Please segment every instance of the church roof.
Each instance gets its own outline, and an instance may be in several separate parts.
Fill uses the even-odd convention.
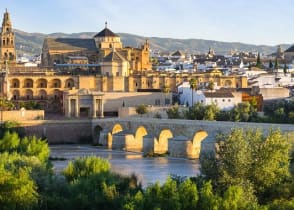
[[[94,38],[97,37],[120,37],[114,33],[109,29],[106,27],[105,28],[94,36]]]
[[[288,48],[285,52],[294,52],[294,45],[292,45],[292,46]]]
[[[97,50],[96,46],[95,41],[94,39],[88,39],[70,38],[46,38],[44,42],[49,50],[76,50],[80,51],[83,50],[95,51]]]
[[[105,57],[104,57],[103,61],[106,62],[122,62],[127,60],[121,55],[117,52],[115,51],[113,51],[110,53]]]

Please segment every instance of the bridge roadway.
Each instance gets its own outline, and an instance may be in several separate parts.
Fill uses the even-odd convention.
[[[109,138],[114,142],[116,134],[122,136],[133,135],[135,140],[139,136],[142,138],[149,138],[147,137],[155,138],[159,141],[163,133],[168,133],[164,138],[172,138],[177,140],[185,139],[193,141],[194,140],[201,144],[201,151],[210,151],[214,150],[215,136],[220,132],[228,132],[233,128],[244,128],[242,129],[255,128],[262,129],[266,133],[271,129],[280,129],[285,135],[290,142],[294,142],[294,126],[289,124],[277,124],[255,123],[233,122],[209,121],[186,120],[168,119],[144,118],[145,117],[135,118],[116,118],[94,119],[92,121],[93,140],[106,145]],[[198,132],[206,132],[206,135],[201,135],[201,138],[197,140],[196,137]],[[99,131],[103,135],[98,135]]]

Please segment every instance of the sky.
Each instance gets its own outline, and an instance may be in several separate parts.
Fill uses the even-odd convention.
[[[11,16],[13,28],[29,32],[51,33],[60,32],[67,33],[90,32],[100,32],[103,28],[106,20],[109,28],[116,33],[129,33],[147,37],[162,37],[186,39],[190,38],[253,44],[264,44],[268,45],[289,44],[294,44],[294,26],[293,22],[294,4],[294,0],[82,0],[0,0],[0,14],[3,14],[7,8]]]

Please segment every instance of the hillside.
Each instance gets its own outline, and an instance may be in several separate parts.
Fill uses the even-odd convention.
[[[170,52],[174,51],[179,50],[190,52],[195,52],[202,53],[207,52],[209,48],[213,48],[217,54],[225,54],[231,50],[246,51],[258,51],[263,53],[268,54],[275,52],[278,46],[256,45],[233,42],[223,42],[210,40],[196,39],[174,39],[170,38],[148,37],[144,37],[131,34],[123,33],[119,33],[124,46],[129,46],[138,47],[148,39],[150,43],[152,49],[161,51],[166,52]],[[16,47],[18,54],[40,54],[44,38],[47,37],[60,37],[83,38],[90,38],[94,36],[96,32],[85,32],[69,34],[61,33],[44,34],[40,33],[29,33],[19,30],[15,30],[16,38]],[[291,45],[283,44],[280,46],[285,50]]]

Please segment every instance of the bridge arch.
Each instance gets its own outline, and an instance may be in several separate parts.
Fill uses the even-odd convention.
[[[143,126],[139,126],[136,131],[135,134],[135,140],[139,140],[144,138],[143,137],[147,135],[148,133],[145,127]]]
[[[166,129],[161,130],[160,134],[159,135],[157,140],[155,137],[154,146],[154,153],[160,154],[164,154],[164,153],[168,152],[168,143],[169,145],[168,139],[173,137],[173,132],[172,134],[171,130],[166,128]]]
[[[161,130],[161,131],[159,135],[158,141],[159,143],[161,142],[165,142],[166,140],[166,143],[168,139],[173,137],[173,134],[170,129],[165,129]]]
[[[112,134],[113,134],[123,131],[123,128],[121,124],[117,123],[113,126],[111,133]]]
[[[204,130],[200,130],[196,132],[195,132],[192,140],[192,144],[195,146],[199,145],[199,147],[201,143],[208,135],[208,133]]]

